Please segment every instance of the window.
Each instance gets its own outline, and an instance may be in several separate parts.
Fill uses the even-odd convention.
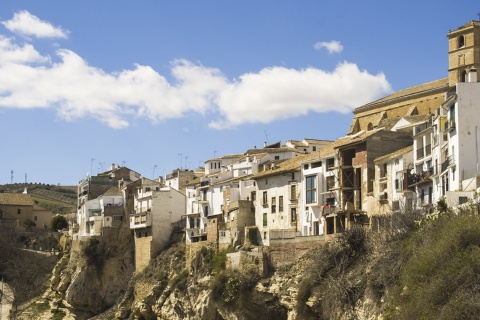
[[[296,207],[292,207],[291,210],[291,222],[295,222],[297,218],[296,215]]]
[[[284,207],[283,202],[283,196],[279,196],[279,212],[283,212]]]
[[[335,188],[335,177],[333,176],[329,176],[325,178],[327,179],[326,180],[327,190],[331,190],[331,189]]]
[[[296,185],[294,184],[290,186],[290,200],[295,200],[297,199],[296,190]]]
[[[330,158],[328,159],[327,160],[327,164],[326,162],[327,170],[331,171],[329,170],[333,170],[335,163],[334,158]]]
[[[316,196],[316,176],[307,176],[306,179],[306,203],[313,203],[317,201]]]
[[[465,37],[462,35],[461,34],[458,38],[458,48],[463,48],[465,45]]]
[[[263,194],[263,202],[262,202],[265,206],[268,202],[268,198],[267,191],[264,191]]]
[[[279,160],[280,158],[280,156],[275,156],[274,158],[275,160]]]
[[[468,197],[464,196],[460,196],[459,199],[458,204],[463,204],[468,202]]]
[[[21,209],[17,209],[17,214],[21,215],[19,214],[21,214]]]
[[[113,216],[113,221],[123,221],[123,216],[118,215],[114,215],[116,216]]]
[[[251,193],[251,199],[252,201],[256,201],[256,193],[257,192],[253,191]]]
[[[312,168],[317,168],[322,166],[322,162],[320,161],[313,163],[311,165]]]
[[[292,176],[291,179],[294,180],[295,180],[295,174],[296,173],[292,172]]]
[[[220,236],[221,238],[225,238],[226,236],[226,231],[220,231]]]
[[[267,225],[268,218],[267,213],[263,213],[263,226],[266,227]]]
[[[326,204],[329,206],[335,206],[335,198],[333,197],[328,197],[330,198],[326,198]]]
[[[34,216],[34,221],[37,221],[38,217],[36,216]]]
[[[271,212],[274,213],[276,212],[276,197],[272,197],[271,200]]]
[[[309,168],[309,164],[305,164],[304,166],[304,170],[308,170]]]
[[[314,147],[313,145],[312,150],[315,152],[317,150],[315,145]]]

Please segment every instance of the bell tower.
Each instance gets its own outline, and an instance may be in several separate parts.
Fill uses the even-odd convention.
[[[468,79],[480,79],[478,76],[478,70],[480,70],[480,22],[473,20],[455,30],[449,32],[447,36],[449,45],[449,60],[448,79],[450,88],[458,82],[463,82],[472,81]],[[469,75],[470,71],[476,74],[474,75]]]

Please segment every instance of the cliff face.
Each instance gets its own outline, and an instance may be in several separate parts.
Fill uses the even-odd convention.
[[[387,224],[384,233],[374,233],[362,228],[349,230],[325,246],[311,249],[293,263],[272,269],[265,275],[252,268],[226,269],[226,252],[201,246],[192,259],[191,268],[187,268],[185,256],[185,244],[181,241],[175,243],[157,257],[140,273],[132,276],[131,255],[121,243],[109,244],[93,241],[73,244],[70,256],[64,256],[55,269],[51,286],[58,293],[43,297],[39,302],[50,301],[51,313],[73,310],[77,319],[104,319],[226,319],[230,320],[259,319],[420,319],[474,319],[480,314],[480,294],[478,289],[480,264],[480,219],[478,214],[446,215],[433,220],[419,222],[403,213]],[[79,309],[88,313],[79,315]]]
[[[107,236],[100,238],[91,238],[86,241],[74,240],[71,244],[70,253],[62,259],[55,269],[51,281],[51,289],[61,295],[63,299],[62,303],[73,309],[87,312],[95,315],[114,305],[123,293],[134,271],[133,258],[133,240],[128,229],[123,227],[118,229],[110,228]]]

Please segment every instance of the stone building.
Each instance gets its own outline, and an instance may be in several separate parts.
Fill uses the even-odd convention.
[[[471,21],[457,29],[448,32],[448,61],[449,61],[447,77],[418,85],[395,92],[387,96],[359,107],[354,110],[354,117],[347,134],[354,134],[362,130],[370,130],[381,127],[381,123],[383,120],[415,115],[432,114],[441,106],[446,99],[446,96],[454,89],[457,82],[466,82],[468,73],[473,69],[478,76],[478,71],[480,67],[480,22],[476,21]]]

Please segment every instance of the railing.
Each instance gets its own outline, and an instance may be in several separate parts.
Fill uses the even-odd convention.
[[[445,123],[444,129],[446,129],[443,131],[449,131],[455,129],[455,120],[447,120]]]
[[[441,169],[442,173],[444,171],[450,166],[454,164],[454,161],[452,156],[448,156],[446,160],[441,164]]]
[[[418,149],[417,148],[416,154],[417,152],[417,159],[420,159],[424,157],[424,149],[423,147]]]
[[[421,132],[426,130],[432,126],[432,124],[431,120],[428,120],[428,121],[422,124],[415,127],[415,134],[417,134],[421,133]]]
[[[438,144],[440,141],[439,134],[435,134],[433,137],[433,145],[438,145]]]

